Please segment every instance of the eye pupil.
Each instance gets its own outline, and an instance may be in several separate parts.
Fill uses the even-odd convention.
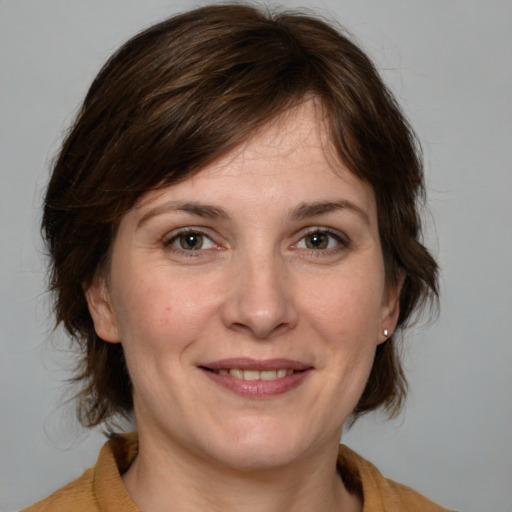
[[[179,239],[182,248],[188,250],[198,250],[202,248],[203,242],[203,235],[196,233],[186,233],[188,234],[181,235]]]
[[[325,249],[328,245],[328,236],[324,233],[316,233],[309,235],[306,239],[306,244],[309,249]]]

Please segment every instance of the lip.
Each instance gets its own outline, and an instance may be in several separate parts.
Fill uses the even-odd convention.
[[[288,359],[271,359],[259,360],[248,358],[230,358],[201,364],[197,367],[210,379],[218,385],[244,398],[261,399],[269,399],[286,393],[296,388],[305,381],[313,369],[312,366],[300,361]],[[272,380],[247,380],[236,378],[229,374],[220,374],[216,371],[224,369],[235,369],[259,371],[286,369],[294,370],[293,374]]]
[[[297,360],[285,359],[286,358],[268,359],[259,360],[250,358],[229,358],[205,363],[199,365],[202,367],[213,370],[217,370],[234,368],[238,368],[244,370],[264,371],[265,370],[277,370],[282,368],[291,369],[297,371],[302,371],[313,367],[312,366]]]

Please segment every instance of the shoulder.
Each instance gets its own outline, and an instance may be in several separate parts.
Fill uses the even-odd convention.
[[[449,510],[439,505],[410,488],[383,477],[375,466],[344,445],[340,445],[338,464],[342,469],[342,477],[348,473],[351,479],[356,485],[363,497],[364,505],[363,512],[449,512]]]
[[[427,498],[416,491],[408,487],[388,479],[384,479],[385,483],[382,487],[382,494],[386,504],[388,503],[396,508],[390,510],[410,511],[413,510],[416,512],[450,512],[450,511]]]
[[[82,476],[63,487],[44,499],[20,512],[97,512],[116,510],[121,510],[125,512],[140,512],[130,498],[123,483],[121,475],[129,466],[138,452],[138,440],[136,434],[128,434],[124,435],[113,435],[105,444],[101,450],[95,466],[85,471]]]
[[[81,476],[55,492],[46,498],[22,510],[21,512],[67,512],[72,510],[78,512],[98,512],[99,508],[93,493],[93,476],[94,470],[91,468],[84,472]]]

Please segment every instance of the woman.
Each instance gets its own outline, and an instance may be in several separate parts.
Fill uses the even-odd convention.
[[[422,170],[414,135],[367,57],[341,33],[317,18],[298,14],[266,14],[248,6],[223,5],[194,10],[152,27],[127,42],[107,63],[93,83],[56,162],[45,200],[43,227],[52,259],[52,286],[57,317],[83,349],[77,379],[84,385],[79,397],[79,416],[85,426],[112,425],[117,417],[134,413],[137,434],[111,435],[95,465],[80,478],[27,510],[212,510],[439,511],[444,509],[409,489],[384,479],[374,467],[338,442],[344,425],[381,406],[396,415],[405,397],[405,380],[392,336],[437,292],[437,265],[421,243],[417,202],[424,195]]]

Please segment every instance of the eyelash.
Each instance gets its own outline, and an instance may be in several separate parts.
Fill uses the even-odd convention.
[[[206,232],[200,229],[192,227],[188,227],[179,230],[175,232],[169,237],[163,240],[163,244],[164,248],[169,250],[182,256],[189,257],[199,257],[205,249],[189,250],[183,248],[177,247],[173,245],[179,238],[188,235],[186,234],[202,236],[205,239],[209,240],[214,246],[218,246]]]
[[[320,227],[313,227],[308,229],[305,233],[303,233],[300,240],[292,247],[305,250],[311,255],[316,257],[327,256],[340,252],[349,248],[351,244],[350,240],[346,235],[336,231]],[[335,241],[336,245],[333,247],[328,247],[324,249],[299,248],[298,245],[312,235],[324,235]],[[329,240],[327,244],[331,244]]]
[[[331,255],[340,252],[349,248],[351,243],[348,237],[344,234],[329,229],[318,227],[312,227],[301,234],[301,238],[292,246],[293,249],[307,251],[308,254],[318,257]],[[179,230],[163,240],[163,246],[173,252],[186,257],[200,257],[205,250],[218,249],[219,247],[205,231],[199,228],[192,227],[188,227]],[[209,241],[215,247],[201,248],[195,250],[191,249],[189,250],[172,245],[180,238],[188,234],[200,236]],[[328,245],[334,240],[337,244],[333,247],[317,249],[302,247],[298,247],[301,242],[313,235],[324,235],[330,238]]]

